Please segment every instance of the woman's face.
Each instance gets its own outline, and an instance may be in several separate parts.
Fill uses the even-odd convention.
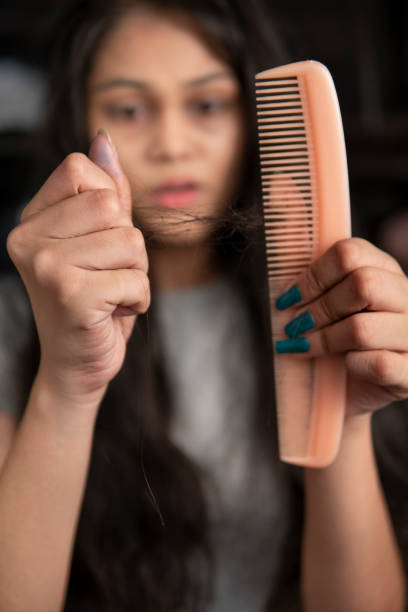
[[[91,139],[101,126],[108,130],[117,149],[122,166],[130,181],[135,223],[145,230],[153,230],[160,240],[170,244],[189,244],[203,241],[211,230],[204,218],[218,216],[233,199],[241,171],[244,145],[244,120],[239,84],[230,67],[210,50],[194,32],[179,20],[170,19],[145,11],[134,11],[123,18],[105,40],[96,57],[88,82],[88,128]]]

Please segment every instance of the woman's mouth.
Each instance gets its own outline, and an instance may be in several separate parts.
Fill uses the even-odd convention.
[[[179,208],[187,208],[194,205],[199,192],[199,188],[198,184],[191,181],[169,181],[161,185],[157,188],[153,190],[154,197],[159,206],[176,209]]]

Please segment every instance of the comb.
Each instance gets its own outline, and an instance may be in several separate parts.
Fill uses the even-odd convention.
[[[275,308],[275,299],[296,282],[296,277],[335,242],[351,235],[349,192],[345,143],[339,105],[333,80],[327,68],[320,62],[308,60],[277,67],[258,73],[255,78],[266,256],[273,342],[285,338],[284,326],[294,316]],[[284,354],[274,354],[275,389],[278,425],[279,453],[282,461],[303,466],[322,467],[329,465],[335,458],[341,438],[346,400],[346,373],[342,354],[306,359]]]

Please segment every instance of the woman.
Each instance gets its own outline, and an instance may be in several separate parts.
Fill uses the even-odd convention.
[[[7,610],[84,610],[281,609],[332,610],[402,610],[404,598],[404,578],[397,544],[378,479],[371,445],[370,418],[372,411],[408,395],[406,368],[407,281],[395,260],[362,240],[345,240],[323,255],[297,282],[302,301],[291,305],[294,317],[306,304],[316,324],[307,334],[313,355],[344,351],[349,374],[348,409],[339,456],[329,469],[305,471],[304,513],[300,473],[277,460],[275,425],[271,415],[270,352],[264,272],[259,218],[256,214],[252,77],[256,71],[284,60],[259,3],[212,2],[76,2],[64,17],[49,124],[61,161],[22,213],[21,224],[11,232],[7,246],[28,292],[41,348],[21,421],[9,415],[2,418],[7,457],[0,477],[0,608]],[[2,374],[15,387],[16,373]]]

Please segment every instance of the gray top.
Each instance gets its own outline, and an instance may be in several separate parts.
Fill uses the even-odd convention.
[[[17,276],[7,275],[0,278],[0,410],[18,416],[22,407],[23,393],[21,382],[23,374],[22,369],[23,356],[27,349],[33,325],[30,306],[23,283]]]
[[[167,371],[174,396],[175,408],[171,424],[171,436],[180,447],[201,469],[210,512],[216,569],[214,598],[209,612],[261,612],[268,593],[273,584],[287,527],[288,496],[285,487],[273,470],[257,442],[254,433],[255,395],[254,347],[248,314],[239,292],[233,284],[226,281],[191,289],[161,292],[153,297],[156,309]],[[18,278],[0,278],[0,409],[16,414],[20,403],[21,357],[26,348],[32,322],[29,305],[24,289]]]
[[[261,612],[269,591],[273,584],[287,527],[287,493],[258,444],[254,432],[254,423],[256,388],[254,349],[249,317],[240,293],[232,283],[221,282],[216,284],[192,289],[162,292],[155,301],[167,369],[173,392],[175,409],[171,425],[172,437],[185,452],[204,470],[207,494],[212,522],[216,569],[215,596],[210,612]]]

